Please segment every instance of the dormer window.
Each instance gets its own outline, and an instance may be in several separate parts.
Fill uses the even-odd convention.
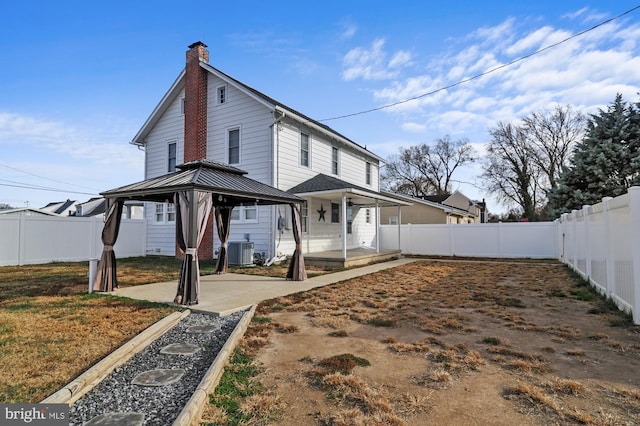
[[[217,102],[218,104],[222,104],[226,103],[227,98],[226,87],[227,86],[219,86],[217,89]]]

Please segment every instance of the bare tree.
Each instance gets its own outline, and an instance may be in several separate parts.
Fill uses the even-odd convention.
[[[586,118],[581,112],[572,110],[572,106],[568,105],[564,107],[558,106],[551,112],[544,111],[532,113],[523,119],[523,130],[532,150],[533,155],[532,159],[543,173],[548,181],[544,188],[546,194],[550,190],[556,188],[563,167],[567,165],[574,146],[582,139],[586,125]]]
[[[522,127],[500,122],[497,126],[489,131],[492,138],[487,147],[487,160],[483,167],[483,177],[486,189],[495,194],[498,199],[508,205],[515,205],[522,209],[524,217],[530,220],[536,220],[538,209],[542,206],[541,201],[541,188],[539,184],[540,176],[540,170],[533,159],[532,150]]]
[[[461,139],[453,142],[448,135],[443,138],[437,139],[434,145],[423,144],[406,148],[400,148],[399,154],[390,156],[382,176],[383,184],[389,190],[419,197],[428,195],[449,193],[451,191],[452,177],[455,171],[460,167],[475,161],[475,151],[467,139]]]

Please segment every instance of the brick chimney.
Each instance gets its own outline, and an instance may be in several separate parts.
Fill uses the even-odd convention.
[[[199,41],[189,45],[186,54],[185,91],[184,108],[184,163],[207,158],[207,109],[208,87],[208,72],[200,66],[200,62],[209,63],[209,54],[204,43]],[[198,250],[199,259],[213,259],[214,245],[214,236],[213,213],[207,220],[206,230]]]
[[[202,62],[208,63],[209,58],[209,54],[204,43],[199,41],[190,45],[186,55],[185,95],[184,104],[184,163],[206,158],[207,154],[207,102],[208,80],[208,72],[198,65]]]

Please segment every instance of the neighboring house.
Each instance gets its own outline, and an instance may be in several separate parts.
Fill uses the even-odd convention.
[[[64,216],[70,216],[75,214],[76,206],[78,202],[74,200],[67,199],[66,201],[58,202],[52,202],[41,208],[40,210],[45,211],[59,215]]]
[[[381,224],[398,224],[399,216],[401,219],[401,224],[450,224],[473,223],[484,223],[484,202],[477,202],[473,201],[458,191],[451,194],[428,196],[422,198],[382,191],[382,193],[390,197],[396,197],[402,200],[413,203],[408,207],[403,207],[400,213],[397,208],[388,207],[382,208],[380,214]]]
[[[28,208],[24,208],[20,208],[0,210],[0,215],[16,215],[23,214],[29,216],[53,216],[58,217],[61,215],[40,209]]]
[[[382,159],[345,136],[233,78],[209,64],[209,54],[204,43],[198,42],[188,47],[186,66],[130,143],[145,149],[145,180],[175,171],[176,165],[204,158],[236,167],[247,172],[247,176],[270,186],[296,194],[306,200],[302,207],[303,252],[308,253],[362,247],[376,247],[378,231],[377,206],[407,204],[379,193],[379,169]],[[256,252],[270,258],[280,253],[291,254],[295,246],[291,230],[291,213],[288,205],[265,206],[245,205],[233,209],[230,241],[252,241]],[[170,199],[165,203],[145,204],[145,215],[148,221],[148,251],[156,254],[175,255],[175,209]],[[218,248],[213,228],[210,224],[200,248],[200,258],[214,257],[214,253],[203,253],[203,247]]]
[[[94,197],[85,202],[77,204],[74,216],[81,217],[96,216],[100,215],[104,216],[106,209],[106,200],[101,197]],[[126,201],[123,208],[123,213],[122,217],[126,219],[144,219],[143,203],[135,201]]]

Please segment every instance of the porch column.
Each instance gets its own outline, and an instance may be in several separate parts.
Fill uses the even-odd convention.
[[[342,217],[342,256],[345,260],[347,256],[347,225],[346,202],[346,193],[342,193],[341,213]]]
[[[375,211],[376,231],[376,253],[380,253],[380,233],[379,212],[379,201],[380,200],[376,199]]]
[[[402,221],[401,214],[401,206],[398,206],[398,250],[402,251],[401,250],[401,225]]]

